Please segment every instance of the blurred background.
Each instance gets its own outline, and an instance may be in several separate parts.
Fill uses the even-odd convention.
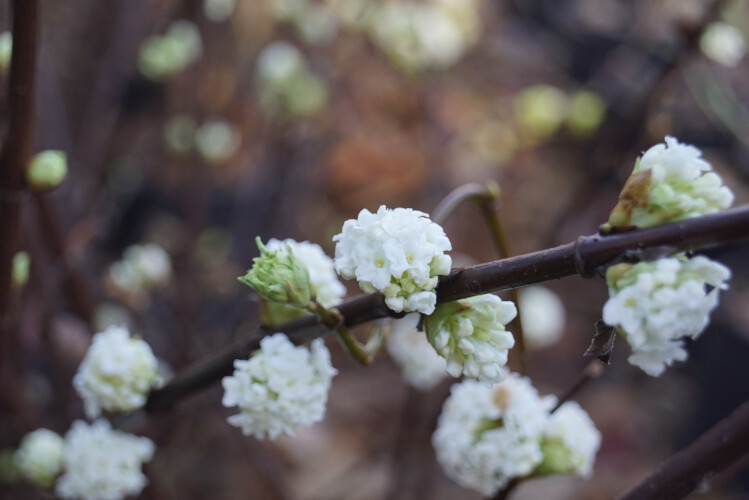
[[[12,358],[4,362],[0,398],[0,447],[15,447],[24,434],[41,426],[63,433],[84,413],[70,381],[94,334],[110,324],[127,324],[150,344],[168,372],[175,373],[226,348],[258,327],[258,303],[237,279],[252,263],[255,236],[314,241],[333,254],[332,236],[363,208],[406,206],[428,212],[452,189],[466,182],[497,182],[502,192],[501,216],[514,254],[560,245],[594,232],[607,217],[638,155],[668,135],[699,146],[741,204],[749,201],[749,71],[744,40],[749,36],[749,5],[746,1],[648,0],[326,0],[42,0],[35,151],[61,149],[68,156],[68,179],[51,192],[27,198],[22,217],[22,249],[28,255],[28,280],[16,286],[11,318],[15,335]],[[235,411],[222,407],[220,383],[185,399],[172,411],[124,421],[126,430],[151,437],[159,449],[145,469],[150,481],[142,499],[427,499],[480,498],[446,479],[435,460],[429,439],[451,382],[446,379],[427,392],[409,388],[386,348],[371,367],[361,368],[328,339],[337,369],[325,421],[274,442],[246,438],[224,420]],[[707,332],[690,347],[690,360],[653,379],[626,362],[628,347],[621,341],[602,377],[587,386],[578,398],[604,435],[592,480],[558,477],[522,484],[513,499],[606,499],[623,492],[749,397],[749,273],[745,243],[712,250],[709,255],[729,265],[735,275]],[[557,320],[538,329],[529,357],[529,374],[542,394],[562,394],[589,362],[583,357],[608,294],[603,280],[570,278],[546,284],[552,301],[525,314],[545,316],[553,306]],[[482,219],[469,207],[462,207],[443,225],[453,243],[456,266],[497,259]],[[747,498],[749,484],[748,465],[713,482],[713,489],[697,498]],[[24,485],[0,485],[2,498],[50,498]],[[0,31],[10,30],[8,1],[0,9]],[[0,82],[6,96],[8,60]]]

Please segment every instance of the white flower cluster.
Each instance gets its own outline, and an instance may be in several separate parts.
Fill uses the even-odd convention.
[[[123,292],[131,294],[137,294],[149,289],[164,285],[170,278],[172,272],[171,261],[168,253],[159,245],[155,243],[145,243],[147,244],[132,245],[125,250],[122,260],[116,262],[111,265],[109,271],[109,278],[116,288]]]
[[[498,383],[506,377],[504,367],[508,358],[508,350],[514,346],[514,339],[511,333],[503,328],[518,314],[515,305],[509,301],[503,301],[495,295],[486,294],[439,305],[433,315],[427,318],[425,324],[429,340],[439,354],[447,360],[447,372],[456,378],[462,375],[488,383]]]
[[[446,360],[438,355],[427,339],[425,332],[416,330],[420,315],[416,313],[412,313],[401,319],[393,321],[392,330],[387,339],[387,345],[389,353],[402,370],[405,381],[414,388],[423,391],[427,391],[431,389],[446,377]]]
[[[120,500],[126,496],[139,494],[148,482],[141,470],[142,463],[150,460],[154,452],[154,446],[151,440],[111,429],[110,423],[101,419],[90,425],[77,420],[66,434],[63,455],[65,474],[57,481],[56,492],[59,497],[66,499],[97,500]]]
[[[329,352],[321,339],[313,340],[310,351],[303,347],[295,347],[283,333],[277,333],[260,341],[261,349],[248,360],[236,360],[234,374],[223,379],[222,384],[225,391],[222,402],[227,407],[239,406],[241,412],[228,418],[229,423],[240,428],[245,435],[253,435],[260,439],[267,437],[274,439],[282,434],[293,434],[297,428],[310,425],[321,420],[324,416],[326,404],[332,378],[338,372],[331,365]]]
[[[733,67],[737,66],[745,56],[747,51],[746,43],[741,31],[736,27],[730,24],[723,22],[714,22],[709,24],[703,33],[700,39],[700,47],[702,51],[707,57],[724,66]]]
[[[289,247],[293,253],[307,268],[311,287],[317,301],[323,306],[327,308],[336,306],[341,302],[346,292],[344,285],[339,280],[335,270],[333,260],[327,256],[319,245],[307,241],[299,242],[292,239],[279,240],[271,239],[266,243],[266,248],[271,251],[285,253]]]
[[[613,226],[635,226],[641,228],[719,212],[729,207],[733,201],[733,193],[723,185],[720,176],[712,171],[711,165],[701,157],[701,151],[696,147],[679,143],[674,137],[665,137],[665,144],[659,144],[652,147],[638,160],[632,173],[620,196],[619,204],[613,210],[608,223]]]
[[[578,411],[579,406],[565,410],[559,417],[549,413],[556,399],[551,396],[541,397],[528,379],[511,373],[505,381],[492,387],[468,380],[453,386],[450,397],[446,401],[432,440],[439,461],[448,476],[464,487],[471,488],[487,496],[492,496],[514,478],[555,473],[571,473],[586,474],[591,469],[601,436],[590,421],[585,421]],[[572,432],[561,444],[569,447],[568,454],[554,454],[555,463],[549,468],[544,464],[548,458],[542,445],[549,437],[555,438],[561,429]],[[576,422],[585,424],[578,428],[569,429]],[[560,412],[571,403],[566,403],[559,410]],[[576,463],[570,466],[570,460]]]
[[[324,108],[328,99],[328,93],[324,80],[310,70],[302,53],[290,43],[282,41],[272,43],[265,47],[256,60],[261,105],[268,114],[285,114],[304,117],[314,116]]]
[[[727,288],[726,280],[730,278],[730,269],[703,256],[698,256],[691,259],[665,258],[652,262],[641,262],[634,265],[620,264],[610,267],[607,271],[607,280],[610,296],[603,309],[603,320],[624,335],[633,350],[629,362],[641,368],[650,375],[658,376],[674,361],[683,361],[688,357],[680,338],[685,337],[697,338],[709,322],[709,314],[718,305],[718,291]]]
[[[62,470],[62,464],[64,442],[62,437],[53,431],[42,428],[34,431],[24,436],[19,447],[14,456],[14,460],[22,477],[30,483],[42,488],[50,487]]]
[[[601,436],[588,414],[575,401],[568,401],[563,404],[549,417],[542,442],[542,451],[544,455],[544,460],[534,474],[540,475],[551,474],[574,474],[585,478],[589,477],[592,473],[595,456],[600,446]]]
[[[523,288],[519,290],[519,311],[526,348],[535,349],[550,346],[560,339],[564,330],[566,314],[564,305],[558,295],[548,288],[538,285]]]
[[[336,242],[335,257],[335,267],[339,274],[347,279],[356,278],[362,290],[368,293],[379,291],[384,294],[387,306],[394,311],[419,312],[430,315],[434,310],[436,301],[435,289],[439,276],[449,274],[452,259],[443,253],[451,249],[451,245],[441,226],[430,221],[427,214],[410,209],[401,208],[391,209],[381,206],[375,215],[364,208],[355,220],[346,220],[341,232],[332,239]]]
[[[172,23],[164,35],[154,35],[145,39],[141,45],[138,57],[139,70],[145,77],[155,81],[164,81],[183,70],[198,59],[202,53],[202,41],[200,33],[196,25],[188,20],[180,20]]]
[[[127,329],[122,327],[110,327],[103,332],[97,333],[73,380],[74,387],[84,401],[86,413],[91,419],[100,415],[101,411],[127,411],[139,408],[144,404],[151,388],[159,382],[158,362],[146,341],[131,337]]]

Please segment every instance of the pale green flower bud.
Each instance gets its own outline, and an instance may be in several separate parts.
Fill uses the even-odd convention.
[[[520,127],[531,140],[542,139],[553,135],[559,128],[567,116],[569,103],[566,95],[559,89],[550,85],[540,84],[525,88],[515,99],[515,114]]]
[[[271,301],[303,307],[307,307],[314,297],[306,265],[294,255],[293,250],[289,247],[285,252],[268,250],[263,244],[258,236],[256,242],[262,255],[253,259],[253,267],[239,280],[252,288],[262,297]]]
[[[2,448],[0,451],[0,484],[10,484],[16,482],[19,477],[19,472],[18,467],[15,461],[15,456],[16,450],[13,448]]]
[[[596,94],[589,91],[581,90],[573,95],[569,104],[569,111],[567,119],[567,126],[573,134],[580,136],[587,136],[596,130],[602,122],[606,113],[606,103]]]
[[[33,157],[26,171],[27,182],[31,188],[38,191],[50,189],[55,187],[62,183],[65,179],[67,174],[67,157],[65,152],[56,150],[48,150],[39,153]]]
[[[22,251],[15,254],[12,263],[12,281],[15,286],[21,287],[28,281],[30,265],[30,258],[27,252]]]
[[[57,476],[61,473],[63,465],[63,449],[64,445],[63,438],[53,431],[41,428],[27,434],[22,440],[20,446],[15,455],[15,461],[21,476],[30,483],[41,488],[48,488],[52,486]]]
[[[13,42],[13,38],[11,32],[4,32],[0,34],[0,71],[5,72],[9,68],[12,54]]]

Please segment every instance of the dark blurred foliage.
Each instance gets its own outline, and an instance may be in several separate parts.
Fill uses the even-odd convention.
[[[238,0],[233,16],[219,23],[207,20],[199,0],[46,0],[41,2],[42,29],[37,100],[37,148],[68,151],[70,171],[67,181],[39,203],[27,203],[23,218],[23,245],[32,257],[31,278],[15,300],[14,380],[3,380],[0,444],[14,447],[25,433],[42,426],[62,433],[84,413],[70,383],[105,303],[116,307],[174,373],[216,353],[258,326],[257,305],[248,289],[236,281],[256,254],[254,236],[316,241],[332,254],[332,239],[345,219],[383,204],[430,211],[447,192],[463,183],[496,181],[502,189],[502,211],[513,252],[521,253],[554,246],[594,232],[606,218],[638,155],[668,134],[699,146],[736,194],[736,205],[749,200],[748,121],[749,67],[724,68],[702,56],[696,40],[708,21],[726,17],[749,35],[749,14],[731,2],[685,1],[504,0],[478,2],[481,25],[476,45],[450,68],[404,72],[365,34],[342,26],[328,44],[307,44],[289,24],[272,18],[269,3]],[[183,401],[171,412],[121,421],[123,428],[153,438],[159,450],[146,469],[150,483],[142,498],[290,499],[477,498],[446,479],[436,463],[429,440],[449,382],[424,395],[407,388],[386,352],[370,368],[359,367],[329,340],[339,375],[335,378],[325,422],[273,443],[247,438],[224,421],[232,411],[222,408],[220,383]],[[709,330],[690,349],[690,360],[654,380],[628,364],[626,343],[617,344],[609,369],[578,396],[605,437],[592,480],[556,477],[521,485],[514,498],[604,499],[621,493],[657,467],[659,463],[748,398],[749,327],[746,244],[715,250],[712,255],[730,265],[735,275]],[[549,284],[568,308],[564,337],[556,345],[530,353],[530,374],[543,393],[561,393],[587,364],[583,357],[607,294],[603,280],[572,278]],[[261,104],[255,63],[262,49],[276,40],[287,40],[304,52],[310,70],[324,79],[329,97],[325,109],[307,118],[270,114]],[[584,88],[606,103],[602,123],[580,134],[562,123],[540,134],[517,103],[524,90],[539,84],[551,85],[566,100]],[[202,58],[162,83],[149,81],[138,72],[138,48],[147,35],[162,34],[175,19],[189,19],[197,25],[203,40]],[[137,296],[112,289],[108,270],[128,246],[146,241],[161,244],[172,258],[173,274],[169,284]],[[188,115],[198,124],[220,117],[241,134],[238,148],[220,161],[208,161],[194,149],[179,154],[165,144],[164,127],[176,115]],[[480,217],[469,208],[460,208],[444,226],[462,260],[476,262],[497,259]],[[739,498],[749,484],[717,477],[714,491],[698,498]],[[2,487],[3,498],[47,498],[22,486]],[[58,254],[46,218],[57,226],[64,255]],[[527,115],[553,113],[545,100]],[[0,26],[9,29],[6,1]]]

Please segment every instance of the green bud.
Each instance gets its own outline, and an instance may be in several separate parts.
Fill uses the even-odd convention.
[[[547,439],[541,442],[541,448],[543,456],[543,460],[534,471],[532,475],[536,477],[560,474],[572,474],[576,473],[577,469],[572,453],[559,439]]]
[[[311,287],[307,268],[302,261],[295,257],[290,246],[285,252],[269,251],[262,243],[258,236],[255,241],[262,255],[253,259],[253,267],[239,280],[252,288],[262,297],[271,301],[306,308],[314,297]]]
[[[12,261],[12,281],[14,285],[20,288],[28,281],[30,264],[30,258],[27,252],[22,251],[15,254]]]
[[[13,38],[11,32],[4,32],[0,34],[0,72],[5,72],[9,67],[11,59],[12,54],[13,42]]]
[[[10,484],[19,480],[19,471],[14,458],[16,450],[12,448],[4,448],[0,450],[0,484]]]
[[[588,136],[597,129],[605,117],[606,111],[606,103],[596,94],[589,91],[581,90],[572,96],[569,107],[569,113],[567,119],[567,125],[571,132],[579,136]]]
[[[65,152],[56,150],[48,150],[39,153],[33,157],[26,171],[27,182],[31,188],[38,191],[50,189],[55,187],[62,183],[65,179],[67,174],[67,157]]]

